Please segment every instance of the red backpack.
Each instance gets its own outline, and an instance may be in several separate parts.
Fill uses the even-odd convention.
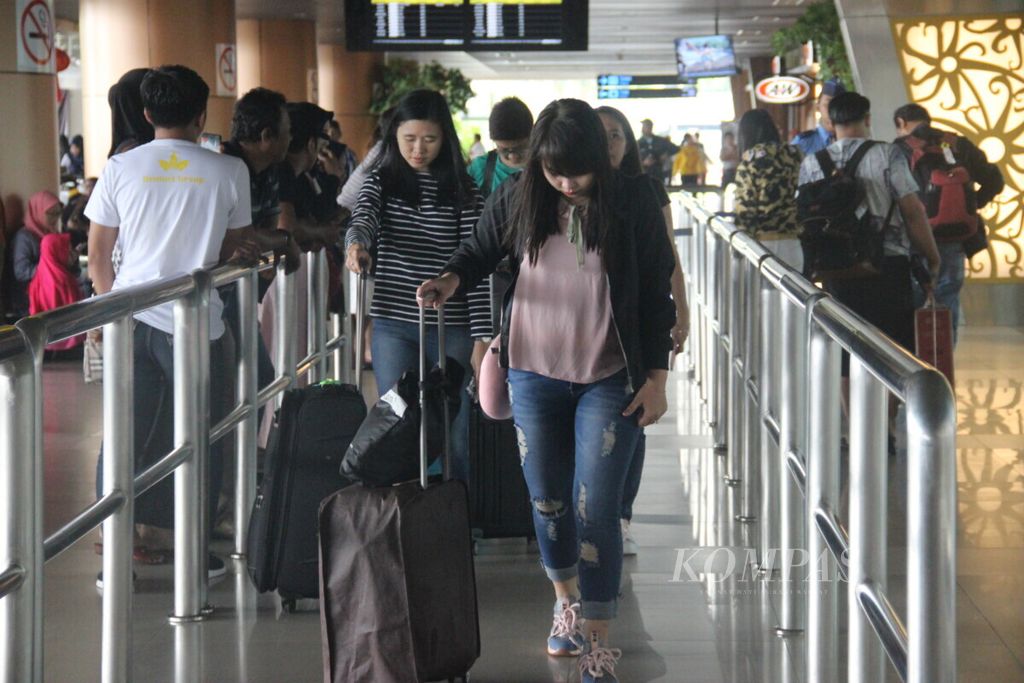
[[[967,170],[956,158],[955,152],[959,145],[959,137],[952,133],[942,133],[941,135],[925,138],[912,134],[905,137],[900,141],[911,151],[910,168],[919,185],[921,198],[936,241],[941,242],[962,242],[973,236],[979,228],[974,182]]]

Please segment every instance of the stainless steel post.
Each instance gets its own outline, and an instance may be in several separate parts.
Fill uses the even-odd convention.
[[[295,284],[296,273],[286,274],[283,262],[278,265],[275,280],[275,320],[274,335],[276,372],[281,376],[289,377],[291,381],[289,386],[293,386],[296,378],[297,354],[296,342],[297,322],[297,300]],[[275,405],[279,408],[283,400],[283,392],[277,396]]]
[[[205,572],[206,558],[202,555],[204,530],[202,525],[206,500],[202,497],[201,470],[207,463],[199,454],[209,435],[199,433],[201,407],[208,404],[208,375],[204,383],[201,377],[200,345],[209,349],[208,288],[206,292],[207,301],[201,302],[199,281],[195,278],[195,290],[188,296],[175,302],[174,323],[174,442],[176,448],[182,447],[191,449],[190,457],[175,470],[174,488],[175,497],[174,610],[169,620],[173,625],[203,620]],[[201,386],[206,387],[204,398]]]
[[[920,372],[908,382],[906,397],[908,433],[908,598],[907,603],[909,683],[954,683],[957,673],[956,634],[956,550],[957,496],[955,439],[956,411],[953,393],[944,378],[935,371]]]
[[[357,277],[357,309],[355,327],[355,358],[353,359],[355,376],[355,384],[361,391],[363,384],[363,364],[365,340],[365,321],[367,304],[366,299],[367,275],[360,273]]]
[[[711,298],[713,302],[713,320],[718,329],[711,348],[713,364],[712,379],[713,411],[713,437],[714,447],[717,452],[724,452],[728,446],[729,417],[728,410],[729,355],[726,345],[726,337],[732,334],[729,325],[729,260],[725,253],[726,248],[719,237],[713,233],[709,236],[713,245],[713,272],[711,282]]]
[[[724,242],[723,247],[726,251],[726,258],[730,261],[729,274],[728,314],[730,342],[727,355],[727,412],[729,416],[725,481],[729,486],[737,486],[741,483],[743,466],[746,456],[744,449],[745,388],[743,374],[746,370],[744,317],[745,297],[744,287],[746,279],[745,266],[747,259],[729,244]],[[732,496],[735,503],[738,496]]]
[[[690,347],[693,354],[694,368],[694,376],[698,390],[697,394],[699,399],[703,399],[704,395],[705,369],[704,361],[705,333],[705,309],[703,303],[703,256],[704,244],[703,237],[704,233],[703,226],[698,225],[687,208],[685,214],[686,220],[691,229],[692,247],[691,251],[692,273],[691,286],[689,290],[691,311],[693,312],[694,328],[691,334]]]
[[[778,416],[778,402],[779,371],[781,363],[782,345],[779,333],[779,309],[781,295],[766,278],[761,278],[761,324],[760,328],[761,348],[759,388],[761,427],[760,474],[759,558],[761,572],[769,573],[778,569],[777,554],[779,546],[779,449],[762,420],[767,417],[774,419]]]
[[[825,331],[812,321],[810,325],[810,352],[807,375],[813,379],[809,384],[808,406],[810,413],[810,422],[807,469],[807,507],[806,532],[811,570],[808,586],[807,681],[839,681],[838,602],[837,565],[816,526],[815,511],[838,509],[840,484],[839,471],[840,423],[840,350]]]
[[[760,448],[761,418],[758,401],[763,400],[759,393],[757,402],[747,391],[747,386],[756,386],[759,381],[761,346],[759,342],[759,321],[761,289],[761,278],[757,266],[745,260],[744,330],[742,392],[743,428],[743,457],[740,478],[742,487],[738,521],[747,524],[757,521],[759,500],[761,446]]]
[[[803,630],[805,618],[804,580],[806,576],[806,547],[804,539],[804,500],[802,492],[789,471],[788,456],[790,452],[801,453],[801,441],[804,433],[803,396],[806,368],[806,325],[803,309],[783,295],[782,299],[782,363],[779,387],[779,420],[780,432],[779,457],[777,462],[780,511],[781,594],[778,635],[786,635]]]
[[[238,358],[236,394],[240,404],[252,407],[252,413],[239,423],[236,433],[236,458],[234,523],[235,527],[233,557],[237,559],[245,557],[247,550],[248,519],[251,512],[256,490],[256,457],[259,409],[257,405],[258,383],[257,307],[258,273],[254,270],[238,280],[237,291],[241,337],[237,341]]]
[[[134,500],[134,446],[133,353],[134,319],[129,314],[103,328],[103,348],[106,361],[103,367],[103,470],[102,491],[104,496],[119,491],[126,497],[119,510],[103,522],[103,573],[101,667],[101,680],[105,683],[127,682],[132,679],[132,575]]]
[[[855,356],[850,358],[850,544],[848,601],[848,683],[866,683],[885,680],[885,655],[880,643],[862,610],[856,595],[856,588],[868,579],[884,590],[887,567],[886,555],[887,463],[888,396],[885,388]],[[909,576],[911,585],[915,577]]]
[[[327,358],[325,350],[327,339],[327,320],[326,307],[328,294],[327,289],[327,268],[325,251],[322,249],[306,253],[307,263],[307,354],[318,354],[309,374],[310,384],[327,378]]]
[[[351,350],[351,336],[346,333],[343,315],[336,313],[330,313],[331,331],[329,335],[333,338],[343,337],[344,343],[340,346],[335,347],[331,352],[331,373],[335,381],[346,383],[351,383],[350,374],[350,364],[344,362],[346,352]],[[348,310],[346,305],[342,310]]]
[[[35,352],[26,343],[26,351],[0,365],[0,518],[0,572],[14,566],[23,572],[21,587],[0,600],[0,678],[6,683],[41,682],[43,678],[43,609],[42,592],[43,568],[41,494],[41,388],[34,353],[42,354],[42,345]]]

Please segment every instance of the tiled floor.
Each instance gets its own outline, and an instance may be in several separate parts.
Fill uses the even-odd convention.
[[[623,683],[803,681],[803,636],[781,640],[774,635],[776,587],[736,577],[704,575],[692,582],[683,569],[679,550],[702,545],[744,547],[753,531],[731,524],[734,500],[716,484],[723,461],[709,450],[691,385],[677,372],[670,383],[673,411],[649,432],[647,461],[633,528],[641,552],[626,560],[620,614],[613,631],[614,645],[624,650],[618,670]],[[1024,680],[1024,371],[1018,359],[1024,340],[1021,329],[967,329],[958,352],[960,510],[958,592],[959,680],[995,683]],[[176,628],[167,625],[172,580],[169,567],[140,567],[135,599],[133,642],[135,681],[298,682],[322,680],[318,613],[283,614],[272,596],[256,596],[239,565],[228,578],[210,588],[217,614],[204,624]],[[471,675],[474,682],[524,683],[573,680],[573,662],[546,658],[541,647],[549,625],[550,591],[533,555],[527,549],[489,546],[477,561],[483,652]],[[100,390],[80,383],[80,364],[64,363],[46,367],[46,526],[50,532],[91,500],[96,449],[100,436]],[[74,683],[98,680],[100,601],[93,584],[100,563],[89,538],[57,558],[46,567],[46,681]],[[900,582],[899,548],[892,549],[893,584]],[[900,518],[891,516],[892,541],[901,543]],[[900,496],[899,473],[893,473],[892,497]],[[892,588],[894,602],[899,605],[902,591]]]

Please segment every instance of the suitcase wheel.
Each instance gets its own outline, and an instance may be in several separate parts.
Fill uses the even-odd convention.
[[[296,599],[282,599],[282,607],[284,611],[290,614],[294,614],[297,610],[297,606]]]

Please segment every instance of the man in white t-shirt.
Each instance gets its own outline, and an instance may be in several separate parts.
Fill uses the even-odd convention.
[[[150,71],[140,84],[146,118],[155,126],[154,141],[110,158],[84,211],[92,222],[89,238],[89,273],[98,294],[191,272],[230,259],[254,260],[258,255],[252,236],[248,169],[241,160],[201,148],[196,142],[205,125],[209,88],[193,70],[180,66],[164,66]],[[173,302],[137,312],[134,338],[135,472],[140,472],[171,450],[173,437]],[[173,478],[168,478],[136,500],[135,522],[164,529],[173,527]],[[221,318],[223,303],[215,291],[210,296],[210,386],[219,387],[224,382],[220,343],[225,327]],[[224,467],[216,448],[210,448],[210,520],[215,519],[215,506]],[[210,398],[211,419],[214,423],[224,411],[222,401]],[[123,252],[120,267],[115,276],[111,258],[116,241]],[[211,555],[209,562],[210,576],[224,573],[224,563]],[[98,466],[97,488],[103,479]]]

